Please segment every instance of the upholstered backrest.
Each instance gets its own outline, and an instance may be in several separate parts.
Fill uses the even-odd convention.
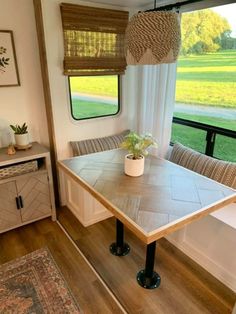
[[[119,148],[119,146],[124,139],[124,137],[128,134],[129,134],[130,130],[126,130],[121,133],[115,135],[99,138],[90,139],[86,140],[78,141],[71,141],[70,143],[72,148],[73,154],[73,156],[78,156],[108,150]]]
[[[196,172],[235,189],[236,189],[236,163],[219,160],[205,155],[195,151],[195,150],[186,147],[180,143],[176,143],[173,147],[169,160],[184,167]]]

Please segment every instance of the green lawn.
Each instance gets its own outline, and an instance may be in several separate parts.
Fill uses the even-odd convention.
[[[236,50],[231,50],[229,51],[225,51],[203,55],[180,57],[178,63],[176,90],[176,102],[182,103],[208,105],[227,107],[232,107],[236,108]]]
[[[182,103],[209,105],[225,107],[236,107],[236,50],[228,50],[219,52],[202,55],[195,55],[179,58],[178,65],[176,89],[176,101]],[[88,94],[117,97],[117,76],[96,76],[94,77],[71,77],[71,91]]]
[[[75,99],[77,100],[73,100],[73,117],[76,119],[82,119],[100,116],[111,115],[113,115],[117,113],[118,107],[117,105],[113,105],[101,103],[84,101]]]
[[[177,124],[173,124],[172,129],[172,142],[179,142],[198,151],[203,153],[205,152],[206,138],[206,131],[200,130],[186,126]],[[217,134],[214,152],[214,156],[220,159],[232,161],[236,162],[236,140],[232,138],[228,138]],[[175,116],[181,118],[218,126],[236,131],[236,122],[233,120],[226,120],[226,119],[192,115],[179,113],[176,113]]]
[[[177,113],[177,112],[173,115],[176,117],[203,123],[227,129],[236,131],[236,121],[234,120],[225,119],[221,118],[212,117],[200,115],[194,115],[183,113]]]
[[[215,106],[236,108],[236,50],[230,50],[204,55],[179,57],[178,66],[176,88],[176,101],[180,103],[207,105]],[[72,92],[111,97],[117,97],[118,87],[117,76],[97,76],[93,77],[71,77],[71,88]],[[117,111],[117,106],[110,105],[88,101],[80,101],[74,98],[72,106],[74,118],[79,119],[104,115],[115,114]],[[199,151],[204,152],[205,148],[205,140],[206,132],[175,124],[173,125],[172,140],[180,142]],[[228,139],[221,136],[217,136],[215,150],[215,156],[222,159],[236,161],[236,145],[234,139]],[[236,131],[236,121],[206,116],[200,116],[176,113],[175,116],[229,129]]]
[[[72,77],[70,78],[71,86],[71,91],[73,92],[77,92],[81,93],[88,94],[103,96],[117,97],[118,95],[118,80],[116,75],[112,76],[98,76],[76,77]]]
[[[210,105],[220,107],[236,108],[236,50],[231,50],[197,56],[180,57],[178,64],[176,91],[176,101],[180,103],[204,105]],[[206,131],[199,130],[181,125],[173,124],[172,133],[172,142],[179,141],[185,145],[201,152],[205,151],[206,139]],[[217,136],[214,153],[215,157],[236,162],[236,140],[221,136]],[[213,117],[180,113],[173,114],[178,117],[224,128],[236,131],[236,121]]]

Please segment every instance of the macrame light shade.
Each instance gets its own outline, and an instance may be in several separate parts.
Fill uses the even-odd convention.
[[[125,39],[125,52],[127,64],[132,65],[156,64],[169,63],[173,63],[177,60],[180,48],[181,40],[181,36],[179,16],[178,13],[166,11],[152,11],[150,12],[142,12],[133,16],[129,22],[126,30]]]

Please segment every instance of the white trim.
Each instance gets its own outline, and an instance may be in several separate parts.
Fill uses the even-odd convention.
[[[235,292],[236,292],[236,277],[234,276],[230,273],[226,269],[219,265],[214,261],[204,254],[190,245],[184,240],[180,242],[177,240],[171,237],[167,237],[168,241],[170,242],[179,249],[183,252],[195,262],[201,266],[218,279],[228,287]]]
[[[124,308],[116,297],[99,274],[93,266],[87,259],[85,256],[75,243],[69,234],[59,221],[58,220],[56,221],[59,226],[66,235],[72,244],[82,257],[86,263],[97,277],[109,294],[113,299],[120,309],[124,314],[128,314],[128,313]]]

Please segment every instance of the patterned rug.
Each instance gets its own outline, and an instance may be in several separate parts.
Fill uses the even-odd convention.
[[[76,313],[80,313],[80,310],[67,286],[67,285],[47,248],[44,248],[0,266],[0,313],[5,314],[54,313],[61,313],[65,314],[68,313],[72,314]]]

